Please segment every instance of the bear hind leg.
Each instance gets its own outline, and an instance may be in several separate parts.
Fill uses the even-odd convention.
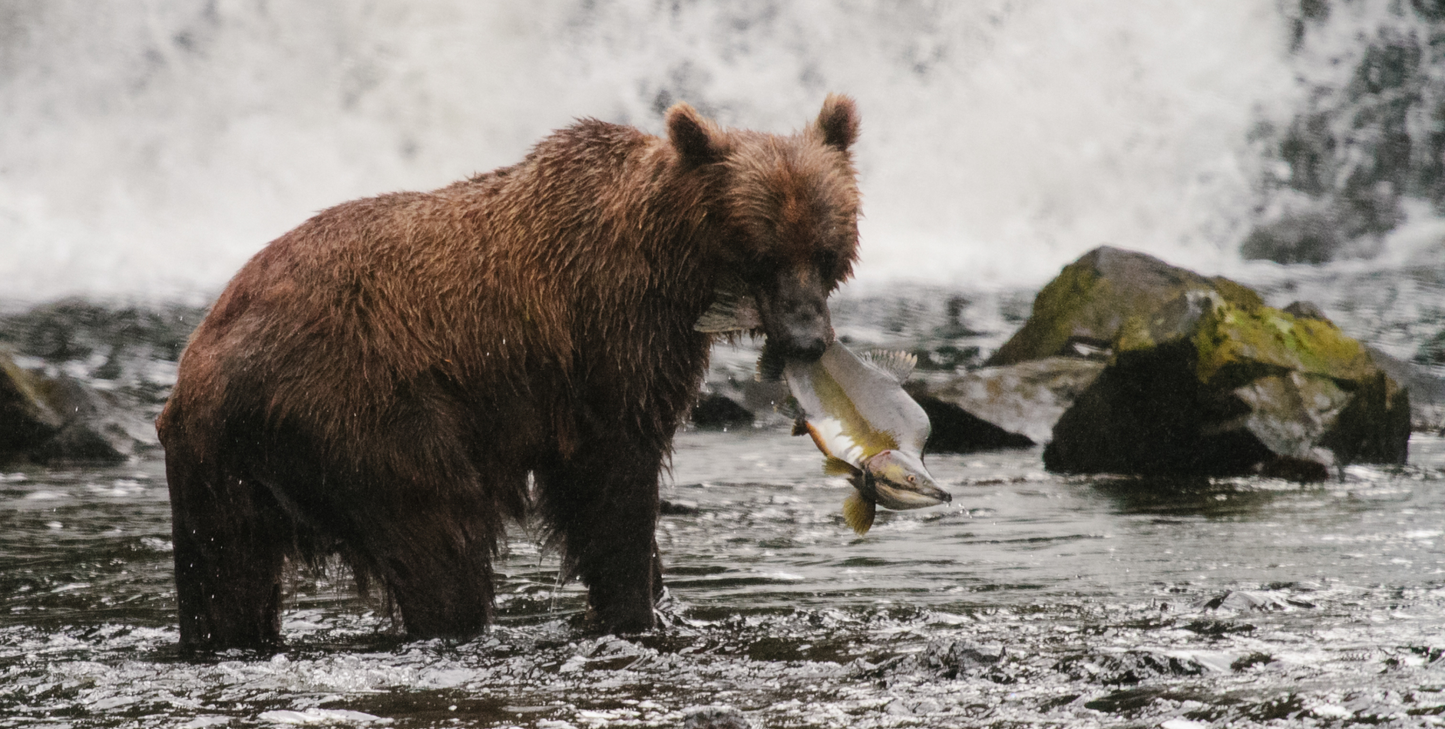
[[[167,476],[171,495],[174,559],[182,646],[196,649],[261,648],[280,644],[281,574],[285,563],[289,521],[261,486],[232,472],[184,459],[173,449],[167,456]]]
[[[434,402],[397,410],[393,428],[376,431],[377,442],[354,455],[358,469],[348,476],[359,496],[340,506],[348,511],[345,539],[357,567],[381,579],[399,611],[407,634],[415,638],[466,638],[480,633],[492,620],[494,595],[492,558],[504,533],[503,518],[525,491],[525,472],[502,464],[475,462],[461,418],[449,417],[448,408]]]

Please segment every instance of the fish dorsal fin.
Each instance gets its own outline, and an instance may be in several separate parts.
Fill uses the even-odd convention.
[[[865,535],[870,529],[874,521],[876,513],[876,504],[863,498],[858,492],[854,491],[845,499],[843,507],[843,515],[846,523],[860,536]]]
[[[871,350],[861,354],[860,358],[877,369],[891,376],[899,383],[903,383],[916,367],[917,363],[917,356],[913,353],[896,350]]]
[[[741,279],[735,276],[725,276],[716,286],[714,302],[699,318],[692,327],[697,331],[714,334],[751,331],[760,328],[762,324],[756,300],[749,294],[746,286]]]
[[[786,360],[770,342],[765,342],[756,365],[755,380],[759,382],[775,382],[783,379],[786,365]]]
[[[830,455],[825,458],[823,469],[824,474],[830,476],[835,476],[852,477],[859,474],[861,470],[844,460]]]

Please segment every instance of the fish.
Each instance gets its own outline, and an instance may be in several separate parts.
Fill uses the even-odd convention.
[[[825,457],[824,474],[847,477],[856,490],[843,502],[844,521],[861,537],[872,527],[878,505],[895,511],[922,508],[950,502],[952,496],[938,486],[923,462],[923,447],[932,428],[926,412],[900,386],[916,364],[915,356],[900,352],[868,352],[860,357],[835,340],[815,362],[788,361],[783,364],[783,375],[802,412],[794,431],[806,432]]]
[[[939,488],[923,463],[922,449],[932,428],[926,413],[900,386],[917,363],[913,355],[900,352],[866,352],[862,358],[835,340],[817,361],[789,360],[765,343],[757,364],[757,378],[766,382],[785,378],[801,412],[795,422],[794,435],[808,434],[825,457],[824,474],[847,477],[856,490],[843,502],[844,521],[861,537],[872,527],[878,505],[895,510],[915,509],[951,502],[951,495]],[[724,279],[718,286],[713,303],[693,326],[697,331],[718,334],[755,333],[761,322],[756,303],[739,280]]]

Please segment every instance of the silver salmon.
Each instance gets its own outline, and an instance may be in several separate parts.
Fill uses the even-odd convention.
[[[835,340],[816,362],[787,361],[766,345],[758,363],[759,379],[772,381],[784,376],[803,412],[794,433],[806,431],[825,456],[824,473],[847,477],[856,490],[844,501],[844,520],[859,536],[867,533],[875,518],[877,505],[900,511],[951,502],[951,496],[937,486],[923,463],[922,449],[932,428],[927,414],[900,386],[917,363],[914,356],[898,352],[869,352],[862,359]],[[719,334],[754,332],[762,325],[756,302],[740,280],[726,279],[719,284],[714,303],[693,326],[698,331]]]
[[[835,340],[815,363],[788,361],[782,367],[791,392],[801,407],[804,427],[825,458],[824,472],[848,477],[856,491],[844,501],[844,519],[858,535],[866,534],[874,521],[877,505],[900,511],[950,502],[951,496],[937,486],[923,462],[923,447],[932,427],[926,413],[900,386],[917,361],[912,355],[897,352],[868,353],[860,357]]]

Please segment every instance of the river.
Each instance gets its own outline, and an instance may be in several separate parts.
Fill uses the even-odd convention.
[[[379,598],[359,598],[342,570],[291,575],[282,651],[188,658],[178,654],[164,465],[154,458],[116,468],[15,470],[0,476],[0,709],[0,727],[232,727],[306,725],[426,727],[524,727],[679,726],[703,705],[728,705],[758,727],[1147,726],[1376,724],[1414,726],[1445,721],[1445,439],[1415,434],[1407,468],[1348,467],[1336,481],[1310,486],[1255,478],[1184,482],[1052,476],[1042,469],[1039,449],[928,457],[931,471],[956,499],[946,507],[882,515],[867,537],[855,537],[840,519],[846,483],[819,475],[820,457],[807,440],[771,430],[682,434],[663,497],[675,506],[658,527],[670,596],[663,608],[664,626],[647,635],[608,638],[583,632],[581,587],[556,584],[557,562],[524,527],[513,530],[499,564],[499,620],[488,633],[470,642],[404,641]]]

